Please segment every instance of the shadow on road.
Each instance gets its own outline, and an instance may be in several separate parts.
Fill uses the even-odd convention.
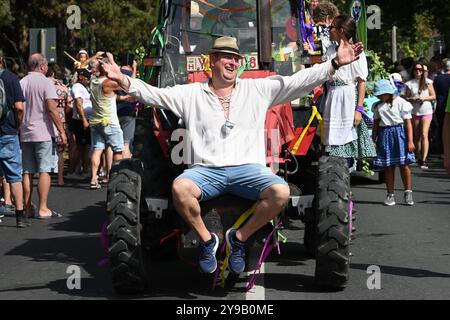
[[[94,205],[90,206],[84,208],[78,212],[72,212],[67,214],[68,219],[57,223],[53,224],[51,230],[60,231],[75,232],[88,234],[93,233],[100,233],[103,224],[106,220],[106,201],[100,201]]]
[[[8,290],[0,290],[0,292],[28,290],[46,288],[51,290],[60,294],[65,294],[74,297],[94,298],[103,297],[108,297],[112,295],[112,290],[107,269],[103,267],[98,266],[98,262],[103,258],[103,254],[100,244],[100,236],[84,236],[78,236],[62,237],[43,239],[27,239],[25,243],[6,253],[6,255],[19,256],[25,256],[31,258],[33,263],[40,262],[51,262],[56,264],[50,269],[41,271],[37,265],[36,269],[39,274],[38,280],[42,283],[48,282],[46,285],[33,288],[32,286],[26,288],[22,287]],[[78,266],[82,269],[81,280],[82,290],[69,290],[66,283],[67,279],[70,275],[65,272],[70,265],[74,265]],[[55,278],[63,278],[56,281]]]
[[[282,273],[265,273],[265,288],[270,289],[291,292],[316,293],[337,292],[335,291],[325,290],[317,286],[314,282],[314,276],[294,274]]]
[[[378,185],[383,186],[383,183],[379,182],[377,178],[377,173],[373,176],[375,177],[370,177],[363,175],[351,175],[350,180],[351,178],[351,185],[357,186],[362,185]]]
[[[450,274],[439,273],[427,270],[419,269],[405,268],[401,267],[387,266],[379,265],[382,274],[388,274],[392,275],[409,277],[418,278],[450,278]],[[355,269],[367,271],[370,264],[351,264],[350,268]]]
[[[32,235],[21,244],[5,254],[7,256],[22,256],[30,258],[30,263],[35,264],[35,268],[39,285],[35,286],[32,284],[25,287],[17,287],[13,284],[5,284],[11,289],[4,289],[0,292],[11,291],[21,291],[47,288],[57,293],[72,297],[95,298],[114,298],[108,268],[98,266],[99,261],[105,257],[101,244],[101,228],[105,218],[105,205],[102,200],[94,205],[85,207],[78,212],[65,212],[63,218],[48,221],[32,220],[36,239]],[[82,269],[81,280],[82,290],[68,290],[66,282],[70,275],[65,272],[70,265],[77,265]],[[37,262],[50,262],[55,264],[48,266],[47,263],[43,269]],[[53,231],[58,231],[58,236],[51,235]],[[39,238],[44,232],[45,238]]]

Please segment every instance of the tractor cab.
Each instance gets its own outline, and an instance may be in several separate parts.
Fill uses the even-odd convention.
[[[224,36],[231,36],[237,39],[241,54],[245,57],[241,63],[244,74],[249,71],[262,70],[272,72],[281,75],[291,75],[302,67],[300,62],[302,53],[298,48],[299,39],[298,34],[299,29],[298,8],[295,1],[285,0],[263,1],[249,0],[175,0],[171,1],[163,1],[163,20],[160,25],[161,38],[153,44],[158,47],[155,52],[161,59],[158,86],[163,87],[187,83],[196,79],[188,76],[199,72],[208,74],[208,52],[216,38]]]

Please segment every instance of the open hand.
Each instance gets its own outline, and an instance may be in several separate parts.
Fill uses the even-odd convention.
[[[337,63],[341,66],[349,64],[359,59],[359,55],[364,51],[363,44],[360,42],[355,44],[351,44],[341,39],[337,54]]]
[[[99,60],[99,61],[106,73],[106,75],[109,79],[118,83],[122,80],[124,76],[120,70],[120,68],[115,62],[112,54],[108,52],[107,54],[106,52],[107,58],[108,56],[109,63],[103,62],[105,61]]]

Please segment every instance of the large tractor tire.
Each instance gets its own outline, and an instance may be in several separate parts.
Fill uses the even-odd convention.
[[[319,162],[319,169],[317,185],[313,208],[317,225],[317,242],[316,259],[315,280],[316,284],[322,287],[333,289],[342,289],[346,286],[349,276],[349,240],[350,236],[349,227],[350,178],[345,159],[330,157],[322,157]]]
[[[141,161],[127,159],[116,163],[111,170],[110,181],[108,185],[107,200],[108,222],[107,231],[109,243],[108,253],[109,263],[112,278],[113,286],[116,292],[120,294],[129,294],[142,292],[146,288],[148,279],[145,264],[147,260],[145,256],[145,250],[142,249],[140,215],[141,177]]]

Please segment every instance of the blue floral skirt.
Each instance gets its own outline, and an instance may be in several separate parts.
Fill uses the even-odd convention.
[[[374,165],[380,167],[386,167],[410,164],[416,162],[414,153],[408,151],[408,143],[403,125],[396,125],[398,126],[378,127],[377,138],[377,156],[374,160]]]

